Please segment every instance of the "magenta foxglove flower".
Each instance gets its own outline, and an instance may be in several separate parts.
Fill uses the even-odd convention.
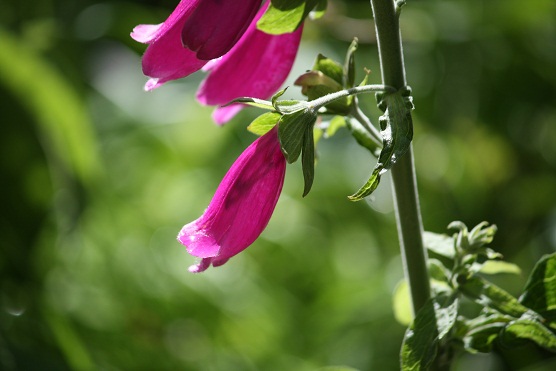
[[[186,246],[187,250],[191,255],[201,258],[200,263],[189,268],[189,272],[198,273],[204,271],[211,265],[216,267],[224,264],[232,257],[245,249],[255,241],[267,225],[275,207],[282,189],[285,173],[286,161],[281,151],[276,127],[250,145],[233,164],[218,187],[212,200],[202,216],[196,220],[184,226],[178,236],[178,241]]]
[[[145,85],[145,90],[152,90],[168,81],[184,77],[202,68],[208,60],[222,56],[236,43],[252,20],[260,5],[261,0],[241,0],[241,5],[235,0],[181,0],[176,8],[165,22],[157,25],[137,25],[130,36],[137,41],[149,44],[142,61],[144,74],[152,78]]]
[[[235,46],[221,58],[210,62],[204,69],[211,72],[201,85],[197,94],[198,101],[205,105],[223,105],[238,97],[251,97],[263,99],[268,99],[279,89],[286,79],[293,65],[300,42],[302,31],[302,26],[292,33],[277,35],[266,34],[256,28],[256,23],[266,10],[270,1],[261,8],[247,30]],[[241,103],[224,107],[218,107],[213,114],[213,118],[219,125],[228,121],[244,107]]]

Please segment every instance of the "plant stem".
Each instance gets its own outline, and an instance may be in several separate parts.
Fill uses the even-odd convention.
[[[423,231],[415,173],[412,146],[407,153],[398,160],[391,170],[393,185],[394,202],[401,253],[404,265],[404,270],[410,289],[413,311],[415,315],[430,297],[430,287],[427,266],[427,254],[423,244]],[[383,85],[394,87],[398,90],[406,86],[406,81],[401,39],[398,17],[394,0],[370,0],[374,16]]]
[[[351,110],[351,114],[354,119],[357,120],[370,136],[370,137],[379,147],[382,146],[382,138],[380,133],[372,124],[369,119],[361,110],[358,105],[357,98],[353,98],[355,99]]]

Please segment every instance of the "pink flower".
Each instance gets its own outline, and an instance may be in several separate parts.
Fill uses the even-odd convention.
[[[143,57],[143,73],[151,78],[145,85],[145,90],[151,90],[168,81],[184,77],[202,68],[208,60],[222,56],[237,42],[253,18],[260,5],[261,0],[241,0],[241,5],[235,0],[182,0],[164,23],[156,25],[137,25],[130,36],[137,41],[150,44]]]
[[[277,91],[286,79],[293,65],[301,39],[302,27],[289,34],[274,35],[266,34],[256,28],[256,23],[267,9],[269,2],[261,8],[245,33],[235,46],[220,59],[211,62],[204,69],[211,71],[201,85],[197,94],[199,102],[206,105],[223,105],[238,97],[251,97],[263,99],[268,99]],[[242,109],[243,105],[236,104],[217,108],[212,116],[216,123],[222,124],[228,121]]]
[[[185,77],[197,71],[206,65],[205,70],[210,71],[208,77],[203,81],[197,94],[198,101],[205,105],[222,105],[236,98],[246,96],[263,99],[267,99],[278,90],[286,79],[293,65],[301,38],[302,26],[292,33],[279,35],[270,35],[256,29],[256,24],[268,7],[270,0],[259,10],[260,0],[241,0],[241,7],[237,0],[182,0],[164,23],[157,25],[138,25],[130,35],[137,41],[149,44],[142,61],[144,75],[151,77],[145,85],[145,90],[153,90],[168,81]],[[217,108],[212,116],[219,125],[227,122],[243,108],[239,103],[230,106]]]
[[[276,127],[250,145],[238,158],[224,177],[207,209],[201,217],[183,227],[178,236],[178,241],[186,246],[187,250],[191,255],[201,258],[200,263],[189,268],[189,272],[198,273],[204,271],[211,265],[216,267],[224,264],[233,256],[241,252],[256,240],[268,223],[278,200],[283,184],[285,173],[286,161],[281,151]]]

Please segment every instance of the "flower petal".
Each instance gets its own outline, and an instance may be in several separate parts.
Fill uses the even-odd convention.
[[[208,76],[201,85],[197,93],[197,98],[200,103],[207,105],[222,105],[236,98],[244,96],[266,99],[279,89],[287,77],[293,65],[296,56],[302,33],[302,27],[290,34],[270,35],[258,30],[255,25],[266,9],[266,5],[259,12],[239,42],[225,55],[212,66]],[[230,120],[233,115],[228,115],[225,120]]]
[[[255,241],[267,225],[273,212],[282,189],[285,173],[286,161],[281,151],[276,127],[251,144],[234,163],[220,184],[212,200],[202,216],[193,222],[183,227],[178,236],[178,241],[187,247],[189,253],[203,259],[198,265],[190,268],[190,271],[200,272],[206,269],[209,265],[218,266],[224,264],[228,259],[242,251]]]
[[[221,56],[228,52],[240,38],[247,28],[260,7],[261,0],[241,0],[241,5],[239,5],[237,0],[203,0],[201,4],[195,10],[185,21],[182,32],[181,37],[183,45],[196,53],[199,59],[210,60]]]
[[[145,52],[142,61],[143,73],[151,78],[145,86],[145,90],[150,90],[160,86],[168,81],[181,78],[186,76],[201,69],[207,61],[198,59],[194,52],[183,47],[181,43],[181,31],[186,20],[194,11],[203,0],[182,0],[164,23],[157,25],[140,25],[135,27],[131,35],[135,40],[150,44]]]

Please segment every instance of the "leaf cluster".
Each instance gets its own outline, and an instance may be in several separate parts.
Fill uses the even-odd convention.
[[[406,332],[401,352],[401,370],[427,370],[434,364],[439,367],[449,364],[454,355],[462,351],[473,353],[487,353],[497,346],[507,348],[519,346],[524,342],[532,342],[549,351],[556,352],[556,253],[544,256],[536,265],[520,297],[516,298],[501,288],[487,280],[484,276],[501,273],[520,273],[519,268],[513,264],[501,261],[502,256],[488,247],[496,232],[496,226],[482,222],[470,231],[462,222],[452,222],[448,228],[458,230],[452,237],[430,233],[425,233],[425,244],[433,257],[428,261],[433,296],[416,315]],[[468,318],[462,313],[461,306],[465,300],[482,309],[475,318]]]

